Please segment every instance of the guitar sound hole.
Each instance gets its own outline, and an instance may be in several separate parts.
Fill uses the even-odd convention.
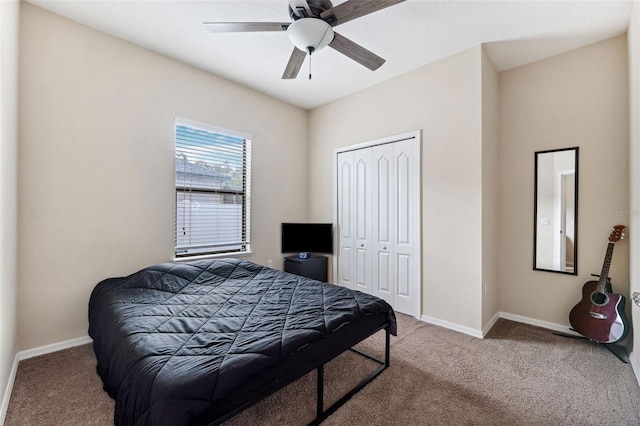
[[[593,304],[600,306],[607,304],[609,299],[607,295],[603,293],[598,292],[595,292],[591,293],[591,300]]]

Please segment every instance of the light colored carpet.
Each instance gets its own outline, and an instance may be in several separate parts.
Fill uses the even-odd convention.
[[[548,330],[500,319],[485,339],[479,339],[399,315],[399,337],[392,337],[391,366],[324,422],[328,425],[581,425],[640,425],[640,388],[630,365],[622,363],[603,347],[590,342],[556,336]],[[102,391],[101,382],[95,371],[95,359],[90,344],[20,362],[5,425],[112,425],[113,401]],[[229,420],[228,425],[304,425],[315,416],[315,371]],[[347,351],[325,367],[326,392],[325,401],[330,404],[377,366],[371,362]],[[379,333],[361,344],[360,348],[382,357],[384,335]]]

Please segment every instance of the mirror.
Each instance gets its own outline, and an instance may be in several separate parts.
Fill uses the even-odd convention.
[[[579,147],[535,152],[534,228],[534,258],[533,269],[568,274],[577,275],[577,236],[578,186],[578,159]]]

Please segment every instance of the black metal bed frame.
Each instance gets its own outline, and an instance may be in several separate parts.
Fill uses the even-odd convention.
[[[328,408],[324,410],[324,365],[346,351],[344,351],[327,361],[314,368],[317,368],[316,417],[308,426],[320,424],[384,371],[390,364],[390,325],[388,323],[374,331],[358,343],[362,341],[383,329],[385,330],[385,354],[384,361],[363,352],[352,347],[347,349],[379,364],[379,367],[360,382],[342,397]],[[292,380],[281,382],[279,386],[271,393],[250,401],[214,420],[209,426],[219,425],[225,421],[231,418],[270,395],[285,387],[314,369],[312,369]]]
[[[341,398],[324,411],[324,363],[317,367],[317,417],[309,425],[317,425],[321,423],[343,405],[352,397],[356,394],[385,370],[389,367],[390,353],[390,331],[388,325],[384,327],[385,331],[385,359],[381,360],[354,348],[348,349],[381,365],[380,366],[348,392]]]

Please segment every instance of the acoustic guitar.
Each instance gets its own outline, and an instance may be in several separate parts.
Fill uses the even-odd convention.
[[[608,276],[615,242],[623,239],[625,226],[621,225],[616,225],[609,237],[609,241],[601,272],[598,281],[590,281],[584,284],[582,291],[582,299],[570,312],[569,318],[573,329],[590,340],[606,344],[615,343],[625,338],[630,328],[624,312],[625,300],[622,295],[612,293]]]

